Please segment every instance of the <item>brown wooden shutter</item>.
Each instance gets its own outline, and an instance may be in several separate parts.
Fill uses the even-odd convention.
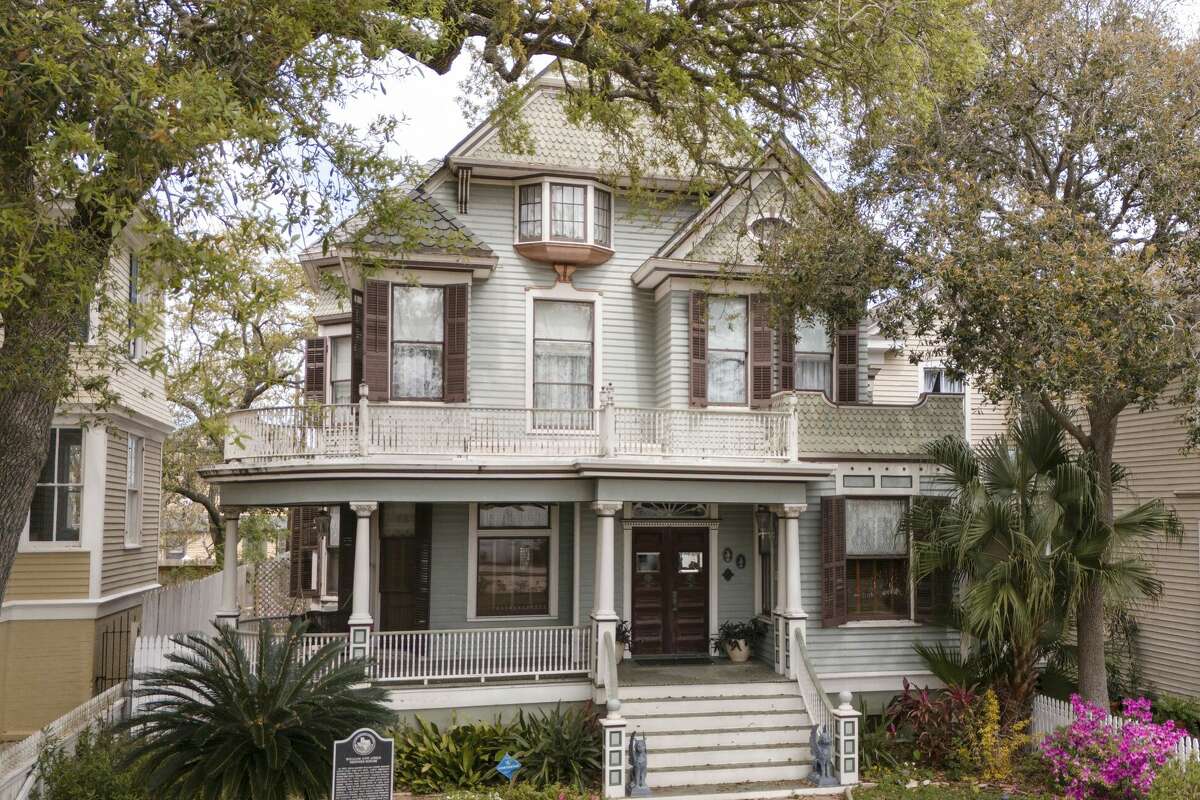
[[[338,576],[338,623],[343,631],[352,607],[353,597],[353,578],[357,524],[357,515],[349,505],[342,505],[341,510],[341,518],[339,535]]]
[[[707,295],[700,291],[692,291],[689,295],[689,356],[690,360],[689,379],[689,405],[693,407],[707,407],[707,342],[708,322]]]
[[[302,506],[289,509],[290,544],[290,593],[292,597],[304,598],[316,596],[319,592],[319,588],[313,588],[313,555],[316,551],[319,541],[317,531],[317,518],[319,509],[311,506]]]
[[[463,283],[444,287],[444,346],[445,350],[444,395],[445,402],[463,403],[467,401],[467,348],[468,326],[468,286]]]
[[[782,324],[778,332],[779,368],[779,391],[791,392],[795,390],[795,321],[789,317]]]
[[[305,382],[304,397],[306,402],[315,403],[324,403],[326,398],[327,341],[324,337],[305,339]]]
[[[821,610],[822,628],[836,627],[847,621],[846,592],[846,571],[845,498],[838,496],[821,497],[822,606]]]
[[[839,329],[836,334],[836,401],[840,403],[855,403],[859,401],[858,388],[858,327]]]
[[[362,290],[352,289],[351,294],[351,401],[356,404],[360,399],[359,388],[363,380],[364,343],[364,296]]]
[[[418,630],[428,630],[430,626],[431,570],[431,552],[433,504],[422,503],[416,505],[415,512],[416,533],[418,541],[417,554],[417,562],[415,570],[413,609],[413,629]]]
[[[364,305],[363,381],[368,384],[369,401],[385,401],[389,399],[390,388],[389,375],[389,299],[390,285],[384,281],[368,281],[366,283]]]
[[[750,296],[749,306],[750,316],[751,406],[757,408],[769,407],[773,390],[773,355],[772,351],[773,337],[769,322],[769,298],[764,294],[759,293]]]
[[[941,569],[916,582],[914,590],[914,619],[919,622],[930,623],[945,621],[949,616],[953,599],[953,574],[951,570]],[[914,506],[921,505],[930,510],[932,525],[914,525],[912,529],[913,542],[927,541],[932,535],[940,515],[950,505],[950,498],[943,496],[919,496],[914,498]]]

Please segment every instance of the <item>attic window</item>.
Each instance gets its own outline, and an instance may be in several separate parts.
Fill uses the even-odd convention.
[[[789,225],[783,218],[775,216],[765,216],[754,220],[748,225],[748,232],[751,238],[763,245],[772,245]]]

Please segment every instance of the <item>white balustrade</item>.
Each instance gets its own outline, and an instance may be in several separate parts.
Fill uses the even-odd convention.
[[[694,409],[648,409],[620,407],[615,410],[615,451],[617,455],[705,457],[716,458],[764,458],[787,459],[789,450],[790,414],[786,412],[727,411]]]
[[[558,411],[517,408],[462,406],[394,406],[378,405],[370,408],[368,446],[370,454],[545,456],[599,456],[599,440],[595,410]]]
[[[467,680],[514,677],[540,677],[589,673],[592,663],[593,644],[589,626],[557,626],[482,629],[380,632],[371,636],[372,662],[368,675],[375,680],[396,681]]]
[[[312,405],[252,409],[230,413],[228,420],[230,428],[225,441],[225,455],[227,459],[275,458],[300,458],[320,456],[347,456],[358,452],[358,406],[348,404],[343,405]]]

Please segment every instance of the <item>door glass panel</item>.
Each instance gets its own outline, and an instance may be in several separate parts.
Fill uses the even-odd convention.
[[[680,551],[678,554],[678,572],[682,574],[699,573],[703,567],[703,553],[700,551]]]
[[[637,573],[657,573],[660,568],[660,552],[639,552],[637,555]]]

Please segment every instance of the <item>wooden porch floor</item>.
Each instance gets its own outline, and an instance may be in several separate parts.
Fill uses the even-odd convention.
[[[640,664],[635,660],[626,659],[618,665],[619,686],[692,685],[727,683],[748,683],[787,682],[791,679],[777,673],[763,662],[754,660],[741,664],[734,664],[725,660],[716,660],[707,664],[688,663],[666,664],[659,662],[652,664]]]

